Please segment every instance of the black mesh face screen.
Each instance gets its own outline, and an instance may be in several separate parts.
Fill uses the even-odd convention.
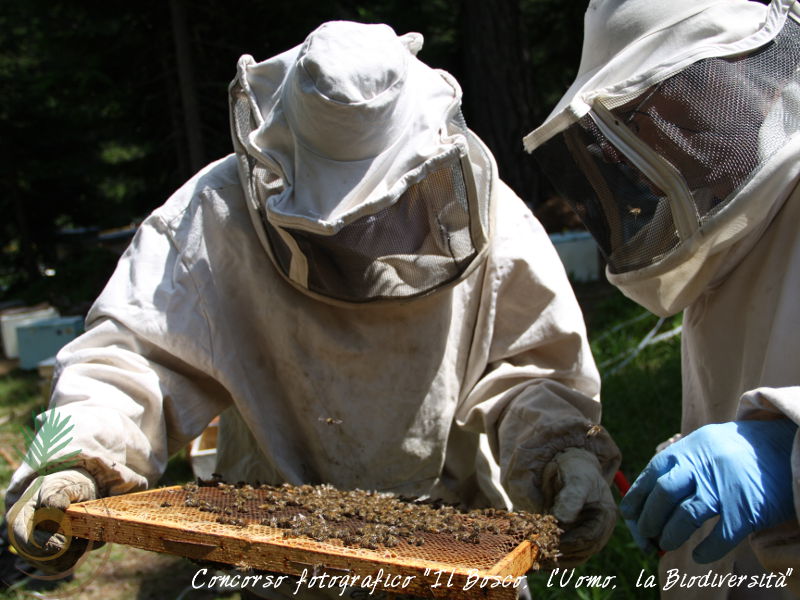
[[[800,60],[800,25],[789,19],[782,32],[771,42],[751,53],[734,57],[703,59],[610,110],[614,116],[682,176],[690,192],[692,205],[682,208],[695,216],[697,227],[724,208],[748,180],[800,127],[800,110],[786,97],[800,98],[800,77],[795,73]],[[535,156],[559,192],[575,210],[598,243],[613,274],[641,269],[659,260],[681,243],[672,215],[672,203],[681,199],[669,198],[605,137],[590,114],[535,150]]]
[[[777,149],[786,126],[786,118],[798,121],[799,114],[783,114],[778,130],[774,130],[770,119],[780,102],[785,86],[799,83],[795,70],[800,60],[800,26],[790,19],[781,33],[770,43],[753,52],[735,57],[705,59],[695,63],[680,73],[658,84],[640,96],[612,111],[639,137],[674,166],[683,176],[693,197],[697,213],[701,220],[718,212],[769,156],[768,148]]]
[[[308,288],[312,291],[345,301],[360,302],[383,298],[413,297],[427,292],[457,278],[478,253],[471,234],[469,205],[464,177],[459,161],[455,162],[435,171],[410,188],[393,204],[375,213],[352,222],[333,235],[326,236],[297,230],[287,230],[308,262]],[[273,229],[269,236],[274,246],[285,246]],[[275,256],[289,258],[289,253],[277,251]],[[282,266],[287,274],[289,269],[288,259]]]
[[[550,140],[534,152],[540,164],[549,175],[558,192],[569,202],[597,242],[612,272],[623,272],[643,267],[652,262],[654,256],[661,256],[676,246],[679,242],[667,200],[663,192],[617,150],[600,131],[591,116],[586,116],[564,133]]]

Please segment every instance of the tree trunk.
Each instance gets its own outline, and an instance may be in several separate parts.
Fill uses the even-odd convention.
[[[521,14],[518,0],[497,0],[493,2],[482,0],[462,0],[461,29],[461,45],[463,61],[464,114],[469,127],[479,135],[492,151],[498,164],[500,177],[530,205],[534,204],[538,191],[538,170],[532,157],[523,151],[522,139],[534,126],[531,89],[530,66],[522,58],[525,54],[521,38]]]
[[[195,172],[204,166],[205,160],[201,126],[193,70],[190,40],[188,34],[183,0],[170,0],[170,7],[172,19],[172,29],[175,46],[181,104],[183,110],[185,131],[189,155],[189,162],[191,169]]]
[[[19,192],[12,189],[12,194],[18,233],[19,237],[19,246],[22,259],[22,266],[28,281],[35,281],[39,275],[37,253],[31,235],[27,213],[27,207],[31,205],[23,201]]]

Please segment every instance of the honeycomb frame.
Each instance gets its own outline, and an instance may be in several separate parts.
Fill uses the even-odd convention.
[[[549,533],[543,533],[542,543],[505,534],[502,526],[506,513],[485,517],[502,525],[491,532],[484,531],[477,540],[465,541],[445,532],[421,532],[424,542],[400,538],[389,547],[383,543],[371,548],[348,544],[337,538],[319,540],[292,534],[288,529],[261,524],[269,514],[263,510],[265,499],[272,489],[250,488],[247,497],[210,484],[198,487],[175,486],[116,496],[71,505],[67,511],[71,535],[92,540],[122,544],[148,550],[182,556],[199,562],[220,563],[245,571],[251,569],[296,576],[313,575],[343,576],[376,579],[383,574],[376,587],[388,592],[410,594],[431,598],[475,598],[516,599],[516,588],[510,583],[536,567]],[[454,514],[453,520],[474,519],[468,514]],[[296,514],[303,514],[303,507],[292,507]],[[401,579],[405,582],[401,589],[395,583]]]

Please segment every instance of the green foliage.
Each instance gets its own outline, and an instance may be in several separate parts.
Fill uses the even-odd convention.
[[[4,240],[0,262],[0,278],[8,295],[21,296],[20,287],[39,286],[39,300],[47,299],[50,283],[44,277],[45,268],[59,268],[64,257],[58,255],[57,233],[61,226],[105,228],[128,223],[146,208],[142,200],[147,190],[162,186],[164,151],[152,143],[157,126],[166,129],[163,115],[150,115],[146,129],[136,124],[144,96],[141,51],[157,52],[155,43],[143,44],[143,37],[126,35],[139,18],[133,10],[118,14],[115,8],[98,3],[50,2],[34,0],[20,3],[6,3],[0,14],[0,25],[6,35],[0,37],[0,79],[4,91],[0,98],[0,139],[4,149],[4,160],[0,162],[0,210],[7,217],[0,221],[0,237]],[[109,146],[145,148],[125,161],[109,161],[106,150]]]
[[[9,459],[15,460],[15,456],[23,446],[23,438],[19,428],[19,424],[33,421],[34,416],[43,410],[44,404],[38,379],[35,374],[19,371],[0,376],[0,447],[8,449],[8,456],[0,458],[0,489],[4,488],[11,476],[12,468]]]
[[[39,388],[38,377],[35,373],[16,371],[10,374],[0,376],[0,417],[7,417],[9,413],[13,412],[17,413],[20,408],[38,401]]]

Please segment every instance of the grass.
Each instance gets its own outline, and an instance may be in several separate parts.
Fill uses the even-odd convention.
[[[631,359],[631,354],[641,342],[658,324],[658,318],[615,291],[592,308],[588,325],[593,354],[600,369],[602,379],[603,423],[615,439],[623,454],[622,471],[630,478],[646,465],[653,453],[654,446],[680,430],[681,385],[680,336],[676,335],[665,340],[645,347]],[[668,333],[681,325],[681,315],[664,320],[656,333]],[[622,361],[627,359],[631,360],[622,367]]]
[[[584,308],[594,355],[601,368],[603,387],[604,423],[623,453],[622,470],[631,482],[649,460],[656,444],[678,431],[680,416],[680,336],[645,347],[620,368],[621,361],[627,358],[659,320],[604,284],[589,288],[576,288]],[[103,549],[92,552],[77,572],[75,581],[61,584],[53,591],[45,592],[43,597],[60,598],[69,593],[78,600],[111,600],[179,598],[183,600],[238,600],[238,593],[212,593],[187,589],[197,566],[184,559],[109,544],[109,559],[103,563]],[[637,582],[657,573],[657,559],[653,556],[643,554],[634,543],[624,523],[619,520],[609,545],[576,570],[531,574],[529,580],[534,598],[545,600],[567,598],[586,600],[659,598],[657,588],[636,587]],[[32,424],[32,417],[44,408],[43,394],[36,376],[15,371],[0,379],[0,447],[23,446],[18,424]],[[188,480],[192,475],[184,452],[172,458],[161,484],[169,484]],[[0,590],[0,600],[20,600],[31,597],[27,592]],[[0,456],[0,487],[6,486],[12,470]],[[659,331],[669,331],[680,324],[680,317],[662,323]]]
[[[0,450],[0,488],[4,489],[13,471],[12,466],[16,465],[18,458],[17,450],[24,450],[23,438],[19,428],[22,423],[31,427],[35,416],[45,408],[44,391],[37,375],[20,371],[16,371],[12,373],[0,376]]]

